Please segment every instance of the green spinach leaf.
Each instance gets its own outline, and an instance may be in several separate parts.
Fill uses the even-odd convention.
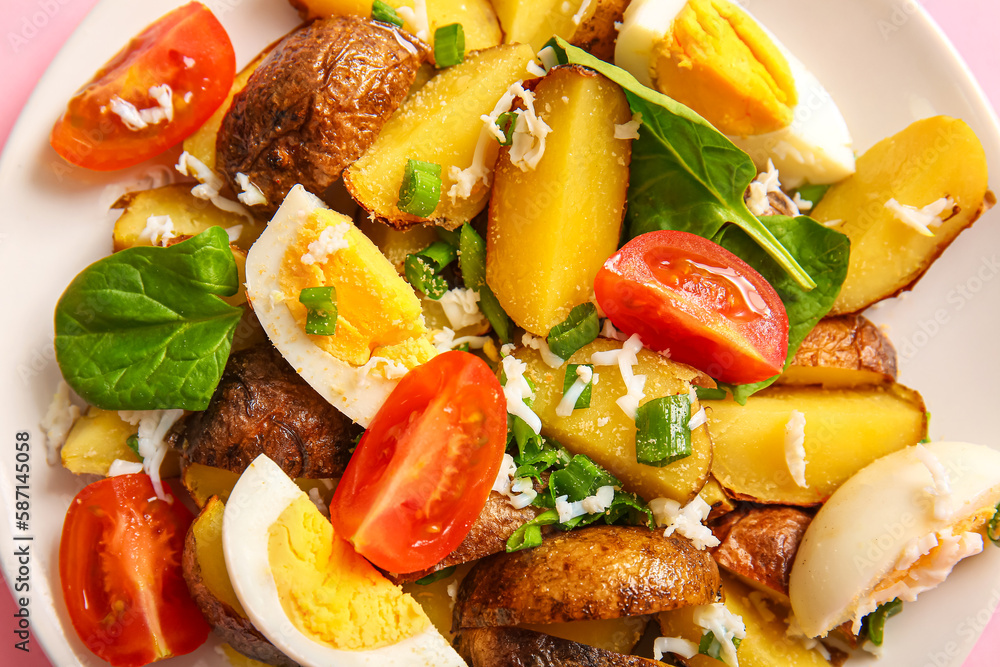
[[[235,294],[238,288],[237,270],[225,230],[214,226],[199,235],[168,248],[142,247],[127,249],[100,260],[83,270],[70,284],[57,304],[55,315],[55,344],[57,361],[68,384],[87,402],[105,409],[159,409],[180,408],[197,411],[207,407],[229,355],[233,334],[243,312],[218,298]]]
[[[841,288],[847,273],[850,243],[846,235],[825,227],[808,217],[765,216],[761,219],[778,240],[793,253],[797,260],[815,279],[817,287],[807,292],[803,289],[741,229],[732,226],[725,228],[715,241],[744,260],[761,274],[775,289],[784,303],[789,322],[789,336],[786,366],[794,356],[805,337],[820,319],[828,313]],[[776,376],[762,382],[742,385],[724,385],[741,405],[749,396],[774,382]]]
[[[555,38],[560,61],[582,65],[601,73],[624,89],[633,113],[641,114],[640,138],[632,143],[626,238],[631,238],[646,232],[663,229],[681,230],[712,238],[729,222],[739,228],[771,257],[804,291],[816,287],[813,277],[798,263],[793,255],[749,209],[743,199],[745,191],[756,175],[756,169],[748,155],[692,110],[668,97],[641,84],[628,72],[597,58],[559,38]]]

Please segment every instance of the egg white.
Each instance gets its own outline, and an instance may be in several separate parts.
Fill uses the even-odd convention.
[[[284,611],[270,567],[268,552],[269,530],[288,506],[305,494],[271,459],[262,454],[256,458],[240,477],[227,502],[223,516],[222,540],[226,565],[235,592],[254,626],[281,651],[305,667],[394,667],[465,667],[465,663],[441,634],[429,622],[427,630],[390,646],[360,651],[341,650],[313,640],[295,627]]]
[[[833,183],[855,173],[853,142],[845,120],[832,98],[816,77],[764,26],[748,10],[740,8],[757,23],[788,61],[795,83],[798,101],[793,111],[793,121],[789,126],[774,132],[744,137],[728,136],[736,145],[750,155],[759,170],[766,170],[769,159],[780,172],[783,185],[792,189],[806,182],[817,184]],[[633,0],[625,11],[615,50],[615,64],[627,70],[646,86],[656,88],[652,79],[653,49],[666,35],[677,14],[687,5],[687,0]]]
[[[917,455],[915,447],[903,449],[878,459],[845,482],[822,507],[804,534],[790,574],[789,593],[792,610],[801,629],[809,636],[825,636],[828,631],[853,618],[881,581],[891,574],[907,546],[927,535],[943,532],[1000,501],[1000,452],[984,446],[957,442],[940,442],[923,445],[947,470],[951,491],[947,498],[949,513],[937,519],[929,489],[934,487],[934,480],[930,471]]]
[[[363,426],[367,426],[399,380],[388,379],[377,373],[371,374],[371,367],[356,367],[336,358],[313,343],[283,302],[273,302],[271,295],[281,292],[279,281],[281,264],[287,248],[295,239],[298,228],[314,210],[327,207],[320,199],[300,185],[294,185],[268,225],[249,251],[246,264],[247,296],[258,319],[272,343],[297,372],[321,395],[335,407]]]

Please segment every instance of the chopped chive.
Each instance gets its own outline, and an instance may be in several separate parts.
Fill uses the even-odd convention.
[[[699,400],[724,400],[727,395],[727,391],[721,387],[717,388],[708,388],[695,386],[696,394]]]
[[[590,407],[592,391],[593,379],[591,379],[577,399],[573,409],[582,409]],[[582,364],[568,364],[566,370],[563,389],[563,394],[567,393],[577,380],[577,368]],[[589,367],[593,372],[593,365],[587,364],[582,365]]]
[[[998,504],[996,508],[993,516],[989,522],[987,529],[987,536],[996,546],[1000,547],[1000,504]]]
[[[869,639],[875,646],[881,646],[884,638],[884,628],[886,620],[902,611],[903,603],[898,597],[879,606],[876,610],[865,617],[865,627]]]
[[[433,163],[409,159],[405,168],[403,179],[399,191],[399,198],[397,206],[400,211],[421,217],[428,217],[433,213],[440,199],[441,189],[441,165]]]
[[[550,474],[549,487],[553,501],[560,496],[566,495],[569,502],[576,502],[584,499],[594,491],[594,483],[600,476],[600,470],[595,463],[585,456],[576,454],[567,466]]]
[[[559,520],[558,512],[553,509],[549,509],[521,526],[511,535],[506,544],[506,552],[510,553],[519,550],[537,547],[542,543],[541,526],[556,524]]]
[[[413,582],[420,585],[427,585],[439,581],[452,575],[456,569],[455,565],[443,568]]]
[[[685,394],[661,397],[648,402],[637,409],[635,421],[637,430],[635,442],[637,462],[647,465],[661,467],[687,457],[692,453],[691,434],[688,424],[690,420],[690,398]]]
[[[132,434],[127,438],[126,443],[129,448],[141,459],[143,458],[139,451],[139,447],[138,438],[137,434]]]
[[[600,328],[596,308],[591,302],[585,302],[573,308],[566,320],[551,329],[547,338],[548,345],[554,354],[563,359],[568,359],[578,350],[598,337]]]
[[[449,230],[439,226],[435,226],[435,232],[440,240],[447,243],[455,248],[460,247],[461,229]]]
[[[336,331],[337,318],[336,289],[332,286],[316,287],[302,289],[299,296],[299,302],[307,308],[307,319],[305,329],[306,333],[313,335],[334,335]]]
[[[381,0],[374,0],[372,6],[371,18],[374,20],[392,24],[398,27],[403,27],[404,21],[392,6]]]
[[[500,142],[500,146],[511,146],[513,139],[513,133],[516,122],[517,114],[513,112],[504,112],[498,116],[496,123],[497,127],[505,137],[504,141]]]
[[[434,51],[436,67],[440,69],[458,64],[464,61],[465,53],[465,35],[463,26],[458,22],[436,28],[434,36]]]
[[[404,271],[408,282],[432,299],[436,300],[441,298],[449,288],[448,283],[441,274],[444,268],[456,259],[457,253],[455,247],[444,241],[437,241],[421,251],[408,255],[404,263]]]
[[[699,654],[705,655],[717,660],[721,660],[722,644],[710,629],[702,637],[698,649]],[[740,638],[734,637],[732,641],[735,648],[738,648],[742,641]]]
[[[494,293],[486,283],[485,272],[486,249],[485,242],[470,224],[465,224],[461,229],[459,265],[466,287],[475,290],[480,296],[479,307],[490,323],[502,344],[511,343],[513,333],[511,321],[503,309]]]

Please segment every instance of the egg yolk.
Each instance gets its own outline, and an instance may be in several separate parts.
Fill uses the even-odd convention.
[[[332,286],[336,289],[337,321],[335,334],[327,336],[310,336],[315,344],[335,357],[355,366],[363,365],[373,356],[383,357],[411,368],[425,362],[435,355],[435,349],[428,339],[420,302],[411,286],[400,277],[393,266],[370,240],[345,216],[330,210],[318,209],[311,214],[298,229],[296,237],[286,250],[280,270],[279,283],[284,301],[298,324],[304,329],[308,311],[298,300],[301,290],[309,287]],[[327,236],[321,239],[321,234],[328,229]]]
[[[385,578],[367,561],[357,554],[348,542],[335,535],[332,526],[304,494],[286,508],[269,530],[268,553],[270,566],[284,611],[296,628],[311,638],[342,650],[367,650],[395,644],[420,633],[430,626],[430,621],[415,600]]]
[[[747,136],[777,131],[791,124],[797,97],[794,79],[787,61],[772,41],[751,17],[726,0],[689,0],[675,18],[670,30],[654,48],[652,66],[655,83],[659,90],[693,109],[725,134]]]

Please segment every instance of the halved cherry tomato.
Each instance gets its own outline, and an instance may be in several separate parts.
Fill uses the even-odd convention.
[[[56,123],[50,135],[50,144],[67,161],[86,168],[104,171],[129,167],[161,153],[189,136],[211,115],[227,96],[235,75],[235,54],[227,33],[209,9],[200,3],[192,2],[168,13],[146,28],[108,62],[71,99],[64,114]],[[129,127],[123,119],[129,104],[135,113],[143,110],[172,108],[172,119],[150,117]],[[164,85],[169,86],[170,104],[161,104],[153,95],[166,93]]]
[[[72,501],[64,522],[59,553],[59,569],[64,598],[74,628],[85,645],[99,657],[118,667],[135,667],[168,657],[192,652],[205,642],[210,629],[189,593],[182,572],[181,559],[185,536],[193,516],[177,499],[171,504],[157,498],[150,478],[142,473],[107,478],[88,485]],[[165,491],[173,496],[168,485],[164,483]]]
[[[641,235],[629,242],[607,261],[597,274],[594,287],[598,303],[617,328],[629,334],[637,333],[646,347],[659,351],[668,350],[672,359],[693,366],[720,381],[732,383],[751,383],[770,378],[782,370],[788,347],[788,321],[784,306],[778,294],[760,274],[738,257],[711,241],[693,234],[677,231],[657,231]]]
[[[331,505],[331,519],[338,534],[352,542],[356,550],[377,566],[395,573],[413,572],[434,565],[461,543],[483,508],[499,470],[506,443],[506,405],[501,386],[490,368],[480,358],[465,352],[451,350],[408,372],[394,389],[365,432],[336,489]]]

